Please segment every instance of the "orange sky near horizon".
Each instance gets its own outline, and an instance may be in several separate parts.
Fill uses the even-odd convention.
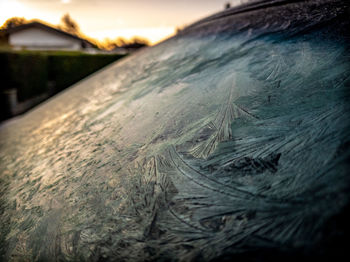
[[[67,13],[78,23],[82,32],[89,37],[102,41],[107,38],[112,39],[123,37],[128,39],[137,36],[147,38],[153,44],[174,34],[177,27],[190,24],[199,19],[223,9],[225,3],[229,2],[232,4],[239,3],[240,0],[173,0],[0,0],[0,24],[3,24],[7,19],[15,16],[30,19],[39,19],[47,22],[53,25],[58,25],[62,16]]]

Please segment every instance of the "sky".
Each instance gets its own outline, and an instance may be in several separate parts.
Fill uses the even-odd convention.
[[[8,19],[15,16],[30,19],[39,19],[47,22],[53,25],[58,25],[62,16],[67,13],[78,23],[82,32],[88,36],[102,41],[106,38],[114,39],[118,37],[130,38],[134,36],[146,37],[153,44],[171,35],[175,32],[177,27],[182,27],[190,24],[199,19],[224,9],[225,3],[229,2],[233,5],[238,3],[242,0],[0,0],[0,26]]]

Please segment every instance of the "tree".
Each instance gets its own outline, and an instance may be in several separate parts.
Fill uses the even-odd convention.
[[[123,37],[119,37],[114,40],[115,47],[120,47],[126,44],[127,44],[128,41],[124,38]]]
[[[132,38],[127,44],[137,44],[147,46],[151,45],[150,44],[150,43],[148,39],[136,36]]]
[[[6,20],[6,21],[1,27],[0,29],[4,29],[2,30],[8,29],[21,25],[28,23],[28,22],[25,18],[21,17],[13,17]]]
[[[77,23],[72,19],[68,13],[61,18],[61,22],[59,26],[59,30],[60,29],[71,34],[75,35],[79,35],[80,33],[80,29]]]
[[[100,40],[98,43],[99,48],[101,48],[107,50],[111,50],[117,47],[117,45],[114,41],[109,38],[105,38],[102,42]]]
[[[107,38],[102,42],[101,42],[97,45],[101,48],[108,50],[113,50],[114,48],[121,47],[127,48],[132,47],[140,47],[149,46],[150,44],[149,40],[147,39],[135,36],[136,37],[134,37],[130,39],[126,39],[122,37],[119,37],[113,40]]]

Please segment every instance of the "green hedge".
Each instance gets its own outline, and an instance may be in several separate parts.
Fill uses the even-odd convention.
[[[1,91],[12,88],[17,88],[18,92],[18,100],[23,101],[44,93],[52,91],[56,93],[68,87],[92,73],[111,63],[125,55],[118,55],[100,54],[94,55],[75,52],[36,52],[22,51],[20,52],[0,52],[0,67]],[[55,83],[54,90],[48,90],[48,81]]]

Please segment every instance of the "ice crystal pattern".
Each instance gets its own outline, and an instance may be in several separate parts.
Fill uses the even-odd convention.
[[[235,14],[225,13],[193,25],[167,41],[128,57],[74,86],[23,116],[0,126],[0,259],[12,261],[98,261],[102,260],[113,261],[208,261],[255,250],[295,250],[323,243],[326,223],[348,205],[350,184],[348,170],[350,128],[349,69],[348,21],[344,15],[348,7],[344,1],[313,1],[271,2],[267,16],[263,8],[248,8]]]

